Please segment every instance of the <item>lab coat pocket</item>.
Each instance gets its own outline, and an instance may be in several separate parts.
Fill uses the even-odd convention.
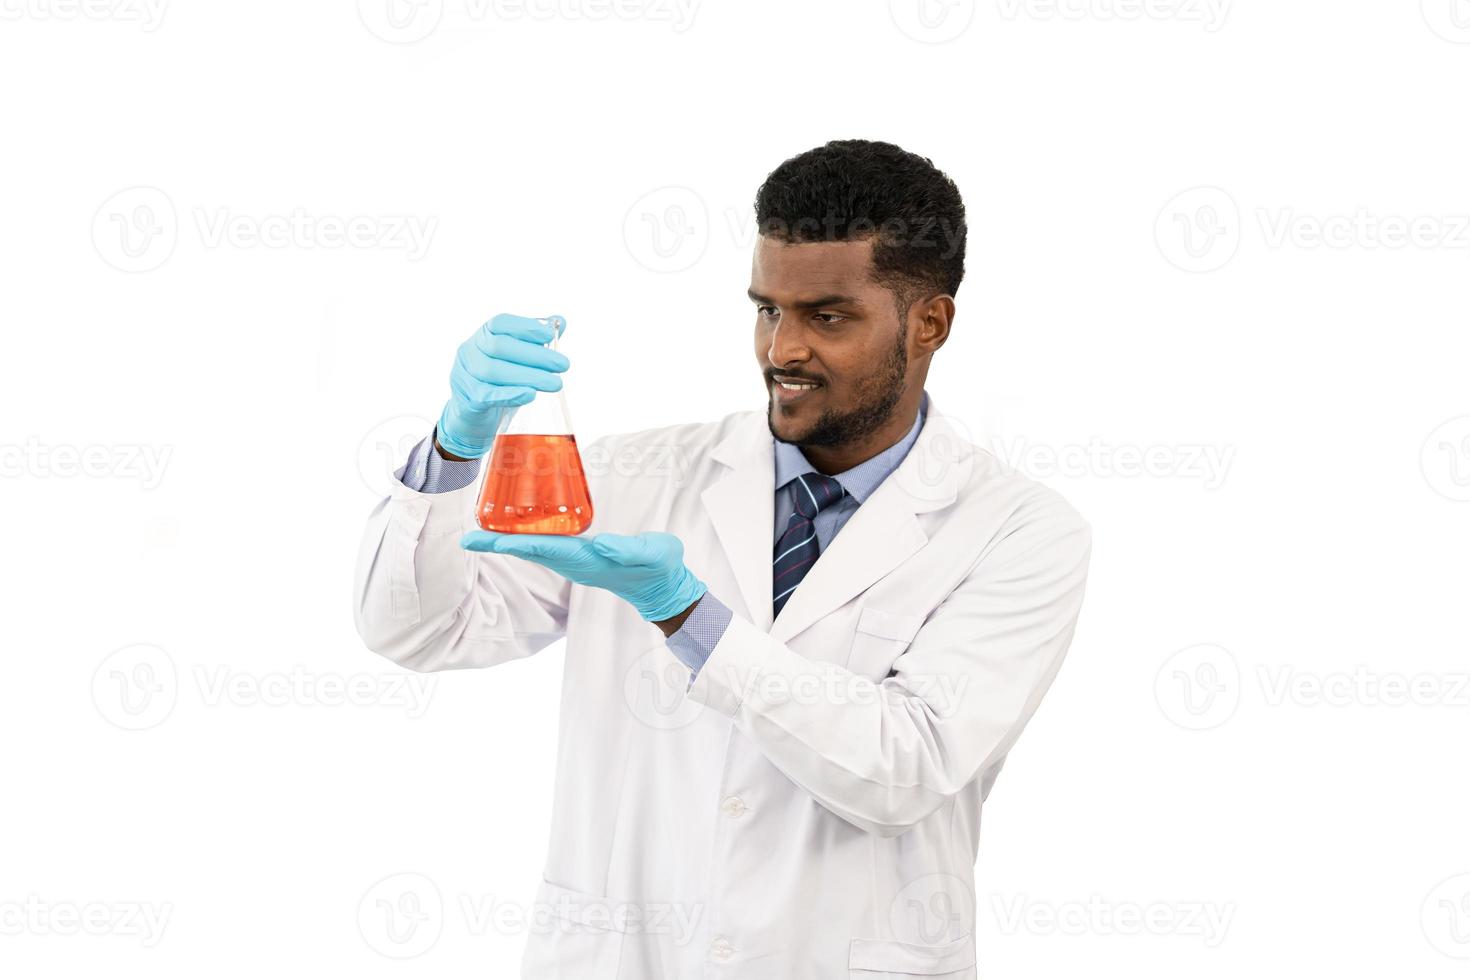
[[[847,668],[858,674],[875,679],[887,676],[893,663],[908,646],[923,623],[923,616],[881,609],[873,606],[864,606],[860,610],[855,634],[849,650]]]
[[[932,946],[877,939],[853,939],[849,945],[849,980],[900,980],[913,977],[925,977],[934,980],[976,980],[976,956],[974,934],[969,934],[944,945]]]
[[[614,980],[618,975],[629,903],[584,893],[542,879],[529,922],[530,932],[523,958],[522,975],[543,980]]]

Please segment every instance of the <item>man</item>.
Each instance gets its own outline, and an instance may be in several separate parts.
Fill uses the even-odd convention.
[[[585,452],[596,521],[587,536],[505,535],[475,530],[472,482],[504,413],[559,385],[568,358],[543,346],[552,330],[539,320],[497,316],[460,348],[436,434],[413,451],[391,496],[370,517],[357,576],[357,626],[369,648],[417,671],[491,665],[567,640],[551,847],[522,969],[525,978],[827,980],[900,976],[975,977],[974,870],[981,808],[1009,750],[1055,675],[1076,627],[1090,550],[1090,527],[1056,494],[1011,471],[963,437],[923,390],[930,359],[948,337],[963,269],[965,221],[958,189],[927,160],[883,142],[835,141],[785,161],[759,189],[751,287],[756,357],[770,391],[765,410],[596,440]]]

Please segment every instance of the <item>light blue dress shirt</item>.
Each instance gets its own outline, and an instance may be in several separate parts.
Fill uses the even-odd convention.
[[[856,510],[901,463],[918,437],[928,409],[929,399],[926,391],[922,396],[917,417],[905,436],[892,446],[869,459],[841,473],[831,474],[847,492],[841,500],[819,512],[814,521],[819,548],[823,552]],[[691,670],[691,680],[707,660],[733,618],[733,612],[711,593],[706,591],[679,629],[665,639],[670,651]],[[405,465],[395,474],[407,488],[429,493],[446,492],[462,488],[474,481],[479,471],[479,461],[447,461],[433,450],[434,434],[414,446]],[[803,473],[818,472],[796,445],[777,441],[774,445],[775,505],[774,510],[773,549],[795,510],[793,481]]]
[[[475,481],[480,471],[480,460],[455,461],[443,459],[433,448],[437,433],[437,424],[430,436],[415,445],[403,467],[394,474],[409,489],[427,493],[441,493],[460,489]]]

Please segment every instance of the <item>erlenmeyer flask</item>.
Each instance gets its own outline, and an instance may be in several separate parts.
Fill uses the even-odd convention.
[[[564,396],[565,386],[556,392],[538,391],[532,401],[508,412],[502,423],[483,473],[476,520],[481,528],[496,532],[577,535],[592,523],[593,507]],[[565,326],[560,316],[540,320],[553,328],[554,336],[545,346],[554,350]]]

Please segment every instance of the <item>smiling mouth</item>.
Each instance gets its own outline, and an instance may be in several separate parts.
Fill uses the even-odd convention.
[[[809,396],[814,392],[819,390],[824,386],[813,383],[784,383],[780,381],[773,381],[771,386],[774,397],[781,405],[790,404],[801,400]]]

